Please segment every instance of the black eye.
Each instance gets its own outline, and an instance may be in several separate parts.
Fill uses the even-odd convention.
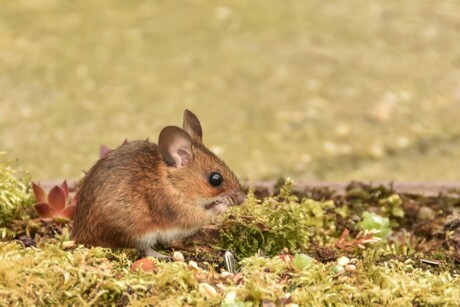
[[[223,181],[223,178],[221,174],[217,172],[212,172],[209,176],[208,181],[209,179],[209,182],[212,186],[217,187],[221,185]]]

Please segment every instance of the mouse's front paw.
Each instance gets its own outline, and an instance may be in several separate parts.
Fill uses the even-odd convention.
[[[209,212],[212,217],[213,216],[217,215],[222,214],[227,211],[228,207],[227,205],[223,204],[218,204],[209,209]]]

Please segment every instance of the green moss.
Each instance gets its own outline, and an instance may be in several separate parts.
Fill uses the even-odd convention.
[[[182,293],[194,292],[198,284],[193,271],[188,269],[183,263],[167,263],[155,262],[159,269],[157,274],[129,271],[133,260],[125,252],[115,253],[108,249],[98,248],[90,249],[79,247],[72,251],[65,251],[57,244],[45,244],[36,249],[25,249],[17,243],[8,243],[2,242],[0,246],[2,250],[0,257],[0,306],[10,301],[25,305],[37,304],[42,305],[100,304],[107,305],[122,301],[139,300],[148,299],[154,301],[159,301],[175,296],[177,302],[182,300],[189,301],[199,301],[202,297],[196,293],[180,298]]]
[[[280,253],[285,247],[294,252],[307,249],[312,238],[321,239],[319,234],[335,232],[334,216],[327,214],[332,212],[336,205],[331,201],[317,201],[310,199],[304,199],[300,200],[292,194],[292,181],[288,179],[278,196],[267,198],[261,202],[256,199],[253,193],[249,193],[247,203],[243,206],[235,208],[229,213],[221,235],[221,246],[226,249],[230,249],[243,256],[253,255],[259,251],[268,255],[274,255]]]
[[[7,237],[9,231],[1,227],[7,227],[11,223],[13,219],[17,219],[26,214],[26,209],[32,204],[32,198],[29,187],[30,185],[30,179],[28,174],[22,174],[22,177],[18,179],[19,173],[11,168],[11,165],[13,161],[4,159],[4,153],[0,153],[0,225],[2,238]]]
[[[294,290],[290,293],[297,304],[326,305],[338,305],[342,304],[349,305],[373,305],[371,304],[406,306],[416,304],[424,305],[429,304],[442,304],[455,305],[460,298],[460,289],[457,285],[460,281],[458,276],[454,277],[447,272],[436,274],[414,268],[413,264],[390,261],[382,265],[370,264],[359,268],[352,274],[346,274],[336,277],[328,273],[328,265],[317,264],[308,271],[303,271],[293,277],[290,281],[290,285]]]
[[[131,272],[129,268],[134,259],[124,252],[115,253],[107,249],[78,247],[71,251],[65,251],[57,244],[44,244],[35,249],[24,249],[20,244],[1,242],[0,247],[0,305],[8,305],[13,303],[21,305],[68,305],[97,304],[101,305],[130,304],[153,304],[161,306],[184,304],[196,306],[217,305],[226,300],[227,295],[233,293],[237,296],[233,301],[258,305],[261,301],[281,302],[291,295],[294,302],[301,305],[362,304],[386,304],[409,305],[413,303],[422,304],[454,304],[460,300],[459,276],[446,272],[435,273],[417,268],[411,260],[403,262],[392,260],[381,263],[363,260],[358,262],[356,271],[338,276],[332,272],[333,263],[324,264],[316,262],[302,271],[298,270],[290,263],[283,261],[279,258],[249,257],[241,261],[241,279],[235,283],[235,278],[224,277],[210,268],[205,270],[193,268],[183,263],[155,262],[157,269],[156,273]],[[208,297],[199,290],[199,283],[205,283],[215,289],[223,289]]]

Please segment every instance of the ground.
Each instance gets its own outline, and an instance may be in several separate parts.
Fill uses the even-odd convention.
[[[125,306],[149,304],[161,305],[220,306],[278,306],[346,304],[363,305],[379,304],[388,305],[455,305],[460,299],[460,209],[459,191],[433,196],[397,193],[390,188],[351,183],[342,194],[326,188],[296,190],[289,179],[280,181],[269,195],[266,189],[249,189],[247,203],[233,209],[204,227],[195,235],[183,241],[172,242],[156,248],[174,260],[146,258],[133,249],[116,250],[78,246],[68,238],[73,222],[61,219],[39,218],[31,205],[34,198],[24,195],[11,219],[2,218],[0,265],[0,304],[95,304]]]

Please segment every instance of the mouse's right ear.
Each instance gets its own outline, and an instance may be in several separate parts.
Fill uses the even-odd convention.
[[[192,140],[189,134],[180,128],[175,126],[167,126],[160,132],[158,144],[161,155],[163,159],[168,165],[173,166],[177,168],[181,168],[187,165],[190,161],[192,157],[192,152],[191,148]]]
[[[196,142],[201,143],[202,143],[202,134],[203,136],[201,124],[196,115],[187,109],[184,110],[183,121],[183,128]]]

